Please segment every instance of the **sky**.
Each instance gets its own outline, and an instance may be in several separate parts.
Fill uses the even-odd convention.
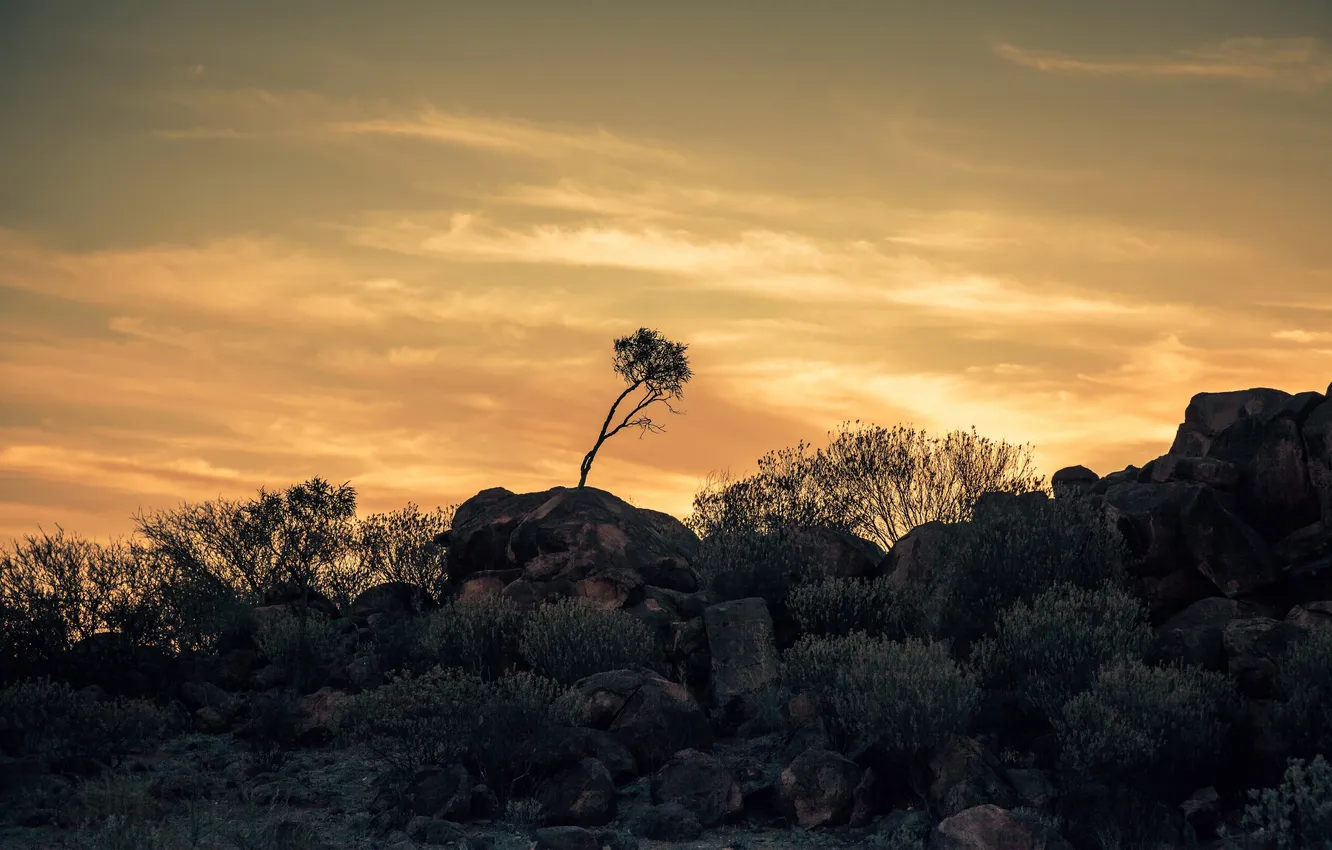
[[[623,381],[612,370],[612,340],[646,325],[687,346],[694,375],[673,413],[650,408],[665,433],[622,432],[602,447],[587,483],[683,518],[710,473],[748,474],[762,454],[805,441],[819,446],[845,420],[946,431],[974,426],[984,437],[1031,444],[1041,473],[1080,463],[1102,474],[1164,454],[1192,394],[1260,386],[1324,391],[1332,376],[1332,5],[1323,0],[1120,0],[1114,4],[1029,0],[552,2],[0,0],[0,541],[58,525],[97,539],[131,532],[134,512],[285,487],[316,476],[358,488],[361,512],[455,504],[490,486],[525,492],[572,484]]]

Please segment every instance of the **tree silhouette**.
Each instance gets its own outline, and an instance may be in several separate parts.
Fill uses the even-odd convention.
[[[654,402],[662,401],[671,413],[681,413],[672,408],[667,398],[681,398],[683,386],[692,376],[685,353],[686,345],[669,341],[656,330],[641,328],[633,334],[614,340],[614,370],[630,384],[612,406],[593,447],[583,458],[578,489],[583,488],[597,452],[610,437],[627,427],[638,426],[645,431],[665,432],[664,427],[654,424],[648,416],[634,417]],[[608,431],[620,403],[639,387],[646,387],[647,393],[613,430]]]

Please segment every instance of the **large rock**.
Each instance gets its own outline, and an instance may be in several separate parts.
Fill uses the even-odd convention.
[[[1156,627],[1158,651],[1165,660],[1177,660],[1215,672],[1223,672],[1228,668],[1223,634],[1227,626],[1235,620],[1263,616],[1270,612],[1252,603],[1223,597],[1211,597],[1195,603]]]
[[[577,765],[586,758],[592,758],[604,764],[616,784],[631,780],[638,775],[637,763],[634,755],[620,740],[610,733],[597,729],[581,727],[558,727],[537,741],[533,755],[533,768],[538,774],[548,775]]]
[[[1147,576],[1137,580],[1135,594],[1147,608],[1152,624],[1159,624],[1195,602],[1219,594],[1216,585],[1193,566],[1188,566],[1163,576]]]
[[[1213,457],[1198,457],[1167,454],[1157,458],[1143,467],[1139,477],[1140,483],[1190,483],[1205,484],[1218,490],[1228,490],[1237,485],[1240,479],[1240,471],[1233,463]]]
[[[880,565],[880,572],[888,575],[891,584],[899,586],[925,579],[937,571],[945,555],[950,538],[957,532],[958,524],[933,521],[916,527],[897,540]]]
[[[1228,671],[1244,694],[1255,697],[1271,696],[1271,686],[1281,655],[1292,645],[1307,636],[1307,629],[1292,622],[1263,617],[1233,619],[1223,629],[1223,644],[1228,660]]]
[[[753,597],[717,604],[705,609],[703,616],[712,662],[712,692],[714,705],[723,712],[733,710],[733,703],[740,703],[741,713],[747,716],[751,707],[743,704],[776,680],[779,670],[772,620],[766,602],[761,598]]]
[[[1203,489],[1202,485],[1180,483],[1160,484],[1124,483],[1109,487],[1104,493],[1106,517],[1119,531],[1128,546],[1131,558],[1128,566],[1131,573],[1140,576],[1164,576],[1191,565],[1180,524],[1180,515],[1184,507],[1195,494]]]
[[[544,823],[548,826],[601,826],[610,822],[615,815],[616,789],[610,773],[602,762],[594,758],[584,758],[577,763],[549,777],[538,786],[536,796],[542,807]]]
[[[1316,493],[1323,521],[1332,524],[1332,398],[1327,398],[1309,414],[1302,427],[1302,437],[1305,449],[1310,482]],[[1332,394],[1332,385],[1328,390]]]
[[[828,527],[821,527],[802,532],[801,542],[810,561],[811,568],[815,574],[845,578],[852,577],[856,578],[874,576],[885,554],[876,544],[847,531]]]
[[[1332,601],[1314,601],[1295,606],[1287,613],[1285,621],[1308,630],[1332,628]]]
[[[464,502],[456,509],[447,541],[447,566],[450,577],[455,581],[460,581],[479,571],[499,570],[513,567],[508,558],[509,537],[526,516],[549,499],[550,491],[536,493],[516,494],[504,488],[485,489]]]
[[[975,739],[961,736],[953,736],[935,749],[929,764],[930,778],[929,797],[943,818],[988,802],[1004,808],[1013,808],[1020,804],[1017,793],[998,776],[1002,766],[998,759]]]
[[[995,805],[987,804],[967,809],[943,820],[936,826],[929,845],[932,850],[1073,850],[1072,846],[1051,828]]]
[[[780,775],[777,787],[777,798],[782,809],[801,829],[840,823],[849,819],[854,801],[854,795],[861,778],[862,770],[857,764],[839,753],[826,750],[808,749],[796,758]]]
[[[1212,489],[1201,487],[1195,489],[1181,510],[1181,520],[1186,544],[1194,566],[1228,596],[1235,597],[1275,583],[1280,576],[1279,568],[1268,547],[1258,533],[1227,509]]]
[[[425,591],[417,585],[404,582],[394,581],[378,584],[363,591],[351,602],[350,613],[353,618],[363,621],[375,613],[396,615],[400,614],[419,613],[429,606],[429,599]]]
[[[1199,393],[1193,396],[1186,409],[1184,422],[1180,425],[1170,451],[1171,455],[1196,456],[1206,455],[1214,439],[1223,431],[1242,417],[1252,417],[1283,403],[1292,396],[1284,391],[1266,388],[1253,389],[1216,393]]]
[[[1289,399],[1284,405],[1260,415],[1240,418],[1217,436],[1209,447],[1208,456],[1229,462],[1239,470],[1239,481],[1235,488],[1238,512],[1268,540],[1280,539],[1296,529],[1319,519],[1318,497],[1310,480],[1305,447],[1300,425],[1313,400],[1323,398],[1316,394],[1303,394]]]
[[[453,764],[446,767],[430,766],[417,770],[409,797],[412,810],[420,816],[457,822],[466,821],[471,815],[472,778],[462,764]]]
[[[548,498],[524,516],[510,535],[506,553],[507,561],[524,569],[524,575],[533,582],[566,579],[575,581],[616,569],[628,569],[640,572],[664,559],[687,561],[685,552],[675,540],[666,538],[658,529],[660,517],[646,518],[637,509],[610,493],[596,488],[574,488],[556,487],[547,493]],[[694,589],[663,584],[658,574],[651,583],[688,592]]]
[[[1099,480],[1099,476],[1094,471],[1084,466],[1078,465],[1063,468],[1054,473],[1051,479],[1051,485],[1056,499],[1073,498],[1089,493]]]
[[[665,679],[652,671],[640,668],[595,674],[580,681],[574,687],[574,724],[608,731],[633,752],[640,772],[647,773],[667,762],[674,753],[689,748],[711,751],[714,737],[707,717],[686,687]]]
[[[677,752],[652,780],[651,791],[653,802],[659,804],[675,803],[692,813],[703,827],[716,826],[729,816],[738,814],[744,809],[741,790],[730,770],[715,756],[691,749]]]

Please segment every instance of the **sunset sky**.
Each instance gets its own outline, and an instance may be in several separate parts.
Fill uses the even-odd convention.
[[[1041,473],[1079,462],[1103,474],[1165,453],[1191,394],[1257,386],[1322,391],[1332,379],[1332,4],[1324,0],[733,2],[142,0],[0,0],[0,541],[57,524],[92,537],[129,533],[133,512],[287,486],[317,475],[359,489],[362,512],[455,503],[493,485],[524,492],[577,483],[579,463],[623,383],[611,370],[612,340],[647,325],[688,346],[694,374],[675,415],[653,408],[666,434],[621,433],[603,448],[587,482],[681,517],[710,471],[751,472],[759,455],[805,440],[820,446],[842,419],[953,429],[1034,445]]]

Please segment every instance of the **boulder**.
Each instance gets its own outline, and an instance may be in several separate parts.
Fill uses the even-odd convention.
[[[1195,603],[1156,627],[1158,651],[1165,660],[1177,660],[1215,672],[1224,672],[1228,667],[1224,641],[1224,630],[1234,620],[1262,616],[1267,613],[1253,603],[1222,597],[1211,597]]]
[[[596,488],[574,488],[556,487],[546,493],[547,498],[523,517],[509,536],[506,558],[507,563],[522,567],[527,578],[534,581],[547,581],[559,578],[576,581],[615,568],[626,568],[638,572],[667,558],[685,559],[685,552],[676,541],[665,536],[658,530],[659,518],[645,518],[637,509],[610,493]]]
[[[421,613],[429,604],[429,599],[424,589],[416,585],[404,582],[393,581],[378,584],[363,591],[351,602],[350,613],[353,618],[364,621],[371,615],[376,613],[391,614]]]
[[[1099,480],[1099,476],[1091,470],[1084,466],[1079,465],[1063,468],[1054,473],[1051,480],[1051,485],[1056,499],[1075,498],[1090,493],[1093,488]]]
[[[947,817],[969,808],[987,803],[992,803],[1003,808],[1014,808],[1021,803],[1015,791],[1000,778],[1001,762],[975,739],[961,736],[953,736],[937,747],[929,762],[931,781],[928,789],[930,800],[942,817]]]
[[[553,826],[535,829],[532,834],[531,850],[602,850],[602,844],[597,835],[585,828],[576,826]]]
[[[1242,417],[1252,417],[1279,406],[1291,397],[1289,393],[1271,388],[1254,388],[1246,390],[1213,393],[1198,393],[1192,397],[1186,409],[1184,422],[1180,425],[1170,451],[1172,455],[1197,456],[1206,455],[1213,440],[1223,431]]]
[[[300,698],[297,703],[297,718],[296,727],[297,743],[302,746],[315,747],[330,743],[335,737],[336,715],[340,706],[348,697],[347,693],[326,686],[313,693]]]
[[[1038,491],[1015,493],[1000,491],[988,491],[981,494],[976,500],[973,506],[973,517],[976,521],[984,522],[988,519],[1000,520],[1007,516],[1021,515],[1030,510],[1039,510],[1049,502],[1049,498],[1044,492]]]
[[[857,764],[839,753],[826,750],[808,749],[794,760],[780,775],[777,787],[777,798],[784,812],[800,827],[805,829],[844,822],[849,819],[854,801],[854,795],[861,778],[862,770]]]
[[[1298,529],[1276,543],[1272,548],[1273,554],[1284,573],[1291,577],[1303,577],[1325,572],[1332,571],[1332,522],[1319,521]]]
[[[571,580],[533,581],[524,577],[511,582],[501,590],[500,596],[513,602],[523,612],[530,612],[548,599],[574,595],[575,585]]]
[[[658,771],[651,784],[652,801],[658,804],[677,804],[693,814],[701,826],[708,827],[717,825],[726,818],[740,813],[744,809],[741,790],[730,770],[712,755],[691,749],[678,752]]]
[[[290,582],[282,582],[262,592],[261,606],[284,606],[293,611],[302,606],[332,619],[336,618],[340,615],[337,607],[328,597],[316,590],[308,588],[302,588]]]
[[[637,508],[638,512],[644,520],[651,524],[661,537],[675,544],[687,559],[691,560],[697,555],[701,542],[697,535],[675,516],[659,511],[642,508]]]
[[[664,678],[649,669],[607,671],[587,677],[574,686],[573,713],[575,725],[604,730],[615,736],[634,754],[640,773],[650,772],[668,761],[672,755],[682,749],[712,750],[713,737],[708,718],[687,688]]]
[[[464,580],[475,572],[512,568],[507,555],[510,536],[525,517],[549,498],[549,492],[516,494],[504,488],[492,488],[482,491],[464,502],[456,509],[447,540],[447,566],[450,577],[455,581]]]
[[[732,703],[741,703],[740,714],[750,717],[750,706],[742,705],[745,701],[760,693],[777,679],[779,668],[772,621],[766,602],[761,598],[753,597],[718,604],[705,609],[703,616],[712,663],[712,694],[714,705],[722,711],[732,710]]]
[[[467,820],[471,815],[472,778],[465,767],[460,764],[453,764],[446,767],[432,766],[422,768],[415,774],[409,796],[412,811],[419,816],[448,821],[459,822]]]
[[[1268,547],[1258,533],[1238,517],[1228,511],[1211,488],[1196,487],[1180,512],[1186,546],[1194,566],[1226,595],[1232,597],[1248,593],[1276,582],[1280,576],[1279,568]]]
[[[1232,463],[1240,473],[1235,489],[1238,513],[1268,540],[1278,540],[1296,529],[1318,520],[1320,511],[1317,494],[1311,482],[1298,415],[1302,408],[1288,407],[1263,415],[1241,418],[1217,435],[1208,451],[1208,456]]]
[[[694,841],[702,835],[702,827],[694,813],[677,803],[667,803],[662,805],[649,807],[639,812],[628,821],[628,829],[632,835],[654,841],[673,842]]]
[[[947,550],[948,541],[956,532],[957,524],[934,521],[915,527],[898,539],[880,565],[879,572],[888,575],[891,584],[900,586],[923,579],[936,572]]]
[[[1213,457],[1186,456],[1166,454],[1148,463],[1140,475],[1140,483],[1189,483],[1204,484],[1219,490],[1229,490],[1238,484],[1241,472],[1233,463]]]
[[[1015,790],[1023,805],[1032,808],[1044,810],[1052,806],[1057,797],[1056,789],[1043,770],[1035,768],[1005,768],[1002,772],[1003,779]]]
[[[1200,838],[1215,838],[1222,823],[1223,813],[1220,796],[1215,787],[1209,786],[1197,790],[1179,806],[1186,823],[1193,828],[1194,834]]]
[[[644,579],[635,571],[622,568],[612,568],[574,582],[574,595],[591,600],[605,608],[615,610],[633,606],[644,598]]]
[[[932,850],[1073,850],[1072,846],[1052,829],[1038,822],[991,804],[986,804],[967,809],[943,820],[936,826],[929,845]]]
[[[1309,630],[1332,627],[1332,601],[1314,601],[1295,606],[1287,613],[1285,620],[1304,629]]]
[[[467,846],[467,834],[465,829],[457,823],[444,819],[417,815],[412,817],[406,825],[405,834],[412,841],[418,841],[428,845],[458,847]],[[392,844],[391,847],[400,848],[404,845]],[[407,846],[416,847],[409,841]]]
[[[544,811],[543,822],[549,826],[601,826],[610,822],[615,815],[616,789],[610,772],[602,762],[594,758],[585,758],[549,777],[538,786],[536,796]]]
[[[536,742],[533,758],[534,771],[540,775],[548,775],[576,765],[586,758],[596,759],[606,767],[613,781],[617,784],[630,781],[639,775],[635,756],[619,739],[607,732],[597,729],[581,727],[558,727]]]
[[[1130,551],[1129,571],[1136,576],[1163,576],[1191,564],[1180,526],[1180,515],[1184,506],[1199,491],[1205,489],[1202,485],[1180,483],[1158,484],[1123,483],[1109,487],[1104,494],[1106,518],[1118,529]]]
[[[1265,617],[1234,619],[1223,628],[1223,645],[1228,661],[1228,671],[1244,694],[1255,697],[1271,696],[1271,687],[1278,660],[1287,648],[1307,635],[1307,630],[1294,623]]]
[[[1305,420],[1301,430],[1310,482],[1319,503],[1321,519],[1332,525],[1332,398],[1328,398],[1316,407]]]
[[[1154,624],[1158,624],[1199,600],[1218,595],[1219,591],[1214,583],[1191,565],[1160,577],[1148,576],[1138,579],[1136,583],[1135,594],[1148,609],[1150,621]]]
[[[522,569],[504,569],[502,570],[486,570],[473,573],[458,583],[457,599],[464,602],[487,596],[493,596],[500,595],[506,586],[518,579],[522,576]]]
[[[815,574],[846,578],[853,577],[858,578],[876,575],[884,554],[876,544],[847,531],[829,527],[822,527],[805,531],[801,536],[801,542],[810,561],[811,568]]]

